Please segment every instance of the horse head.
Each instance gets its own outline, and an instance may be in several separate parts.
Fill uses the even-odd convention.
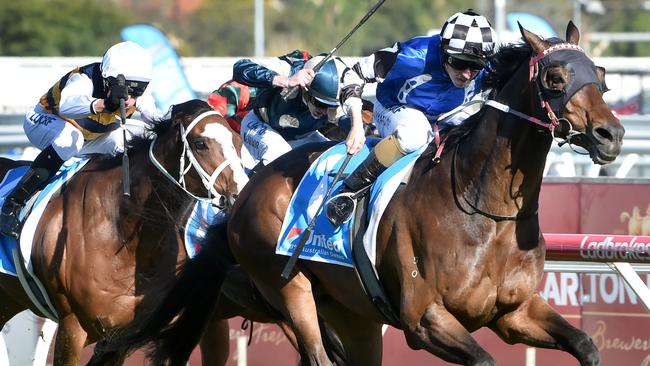
[[[229,209],[248,180],[247,176],[242,166],[239,154],[242,144],[240,136],[231,129],[224,117],[210,108],[208,104],[200,100],[192,100],[173,106],[172,111],[171,124],[179,128],[179,135],[181,147],[180,162],[177,181],[185,190],[194,195],[212,200],[215,205],[222,209]]]
[[[566,32],[566,42],[556,38],[545,40],[526,30],[520,24],[520,31],[526,43],[532,47],[534,55],[530,58],[530,79],[536,83],[542,106],[545,110],[555,137],[563,140],[560,145],[567,143],[585,148],[595,164],[606,164],[612,162],[620,152],[623,136],[625,131],[619,120],[612,112],[603,99],[603,94],[607,89],[605,82],[605,68],[595,66],[593,62],[578,45],[580,34],[576,26],[570,20]]]

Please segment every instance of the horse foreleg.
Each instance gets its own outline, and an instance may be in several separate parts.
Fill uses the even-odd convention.
[[[276,284],[276,288],[280,288],[280,294],[283,311],[289,320],[298,342],[301,359],[301,365],[309,365],[328,366],[332,364],[327,355],[321,337],[316,306],[312,291],[311,283],[307,277],[299,272],[284,285]],[[265,286],[259,286],[260,290],[269,300],[277,290],[267,290]]]
[[[55,345],[53,363],[54,366],[75,366],[79,364],[79,358],[82,350],[85,345],[87,338],[87,334],[83,329],[74,315],[69,314],[60,320],[55,341]]]
[[[409,346],[414,349],[425,349],[435,355],[449,362],[463,365],[484,366],[496,365],[495,361],[473,338],[463,325],[450,313],[442,305],[433,304],[428,306],[423,315],[414,322],[409,322],[404,332]]]
[[[211,365],[226,365],[229,355],[230,340],[229,337],[229,325],[227,319],[221,319],[217,316],[213,315],[206,327],[199,344],[201,353],[202,365],[206,366]]]
[[[336,360],[337,365],[364,366],[381,365],[383,340],[382,335],[382,325],[352,312],[343,306],[332,301],[323,302],[319,301],[319,312],[326,321],[321,323],[321,327],[328,353],[331,359]]]
[[[537,347],[563,350],[575,356],[582,366],[593,366],[600,365],[600,356],[597,348],[589,336],[569,323],[539,296],[535,295],[523,303],[514,311],[506,314],[499,318],[490,327],[505,341],[512,344],[521,343]]]

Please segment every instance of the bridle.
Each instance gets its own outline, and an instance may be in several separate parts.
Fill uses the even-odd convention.
[[[222,115],[216,111],[206,111],[193,119],[186,129],[183,124],[179,124],[180,128],[180,133],[183,146],[180,158],[179,179],[174,178],[154,156],[154,146],[157,136],[152,141],[149,148],[149,157],[154,166],[166,177],[190,196],[198,200],[209,202],[217,208],[224,209],[228,207],[229,203],[227,198],[217,192],[214,185],[218,177],[226,167],[237,163],[228,157],[210,174],[206,172],[196,158],[189,145],[187,137],[191,130],[204,118],[211,115]],[[199,197],[187,190],[185,179],[185,175],[193,168],[197,172],[207,193],[207,197]],[[186,165],[186,159],[190,163]]]
[[[584,132],[574,129],[572,123],[562,115],[564,107],[575,93],[588,84],[601,84],[596,75],[593,67],[584,67],[577,68],[577,72],[574,76],[578,82],[573,81],[561,91],[551,90],[543,85],[539,71],[557,61],[564,61],[557,51],[574,51],[567,58],[577,63],[587,63],[591,66],[593,62],[584,56],[584,51],[581,47],[567,42],[556,44],[533,56],[529,60],[529,81],[535,83],[541,108],[546,112],[547,123],[538,118],[522,113],[494,100],[487,100],[485,104],[502,112],[511,114],[547,129],[558,142],[559,147],[569,142],[571,146],[573,140],[591,141]],[[557,127],[565,132],[565,137],[558,137],[555,133]]]
[[[547,121],[523,113],[495,100],[487,100],[484,104],[505,113],[512,114],[522,119],[549,130],[560,146],[578,139],[585,139],[591,141],[584,132],[575,130],[570,121],[562,116],[563,108],[574,94],[588,84],[601,84],[594,72],[592,76],[587,72],[583,72],[578,83],[573,82],[561,91],[551,91],[542,84],[539,71],[541,63],[542,68],[558,60],[551,60],[550,55],[558,51],[567,50],[580,52],[577,62],[594,64],[585,57],[583,49],[576,45],[569,43],[558,43],[529,58],[529,82],[534,82],[537,88],[537,93],[541,107],[546,113]],[[496,221],[515,221],[532,217],[537,215],[537,207],[534,212],[522,215],[496,215],[482,210],[461,194],[463,200],[473,211],[468,210],[460,203],[457,192],[455,165],[459,144],[456,145],[451,164],[452,192],[457,205],[467,215],[479,214]],[[563,125],[567,128],[566,137],[560,138],[555,135],[555,129]],[[557,114],[561,115],[558,119]]]

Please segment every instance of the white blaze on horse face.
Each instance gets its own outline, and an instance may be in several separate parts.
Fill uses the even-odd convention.
[[[205,126],[202,136],[215,140],[222,148],[225,159],[229,159],[234,163],[229,166],[233,171],[233,175],[237,188],[237,192],[240,192],[248,181],[248,177],[245,172],[242,164],[233,142],[233,136],[230,130],[224,126],[218,123],[210,123]]]

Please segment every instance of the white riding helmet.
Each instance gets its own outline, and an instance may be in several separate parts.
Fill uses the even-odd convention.
[[[440,33],[442,40],[443,51],[449,55],[471,58],[477,58],[483,60],[493,52],[495,44],[496,35],[489,22],[485,17],[478,14],[471,9],[463,13],[459,12],[449,17],[442,28]]]
[[[101,65],[102,78],[115,77],[122,73],[127,81],[151,82],[152,74],[153,66],[151,56],[149,52],[139,45],[131,41],[127,41],[116,44],[109,48],[103,57]]]

